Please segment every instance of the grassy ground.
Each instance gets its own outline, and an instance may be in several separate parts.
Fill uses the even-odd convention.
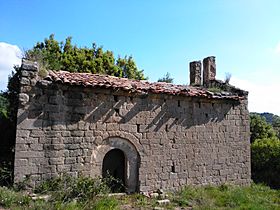
[[[116,209],[153,209],[156,207],[161,207],[164,209],[218,209],[250,209],[254,210],[280,209],[280,190],[273,190],[266,186],[253,184],[249,187],[243,187],[227,185],[223,185],[218,187],[211,186],[199,187],[187,187],[179,192],[168,194],[167,198],[171,201],[168,205],[160,206],[156,203],[159,198],[149,198],[139,194],[130,195],[115,197],[106,193],[103,187],[95,184],[87,179],[83,179],[78,182],[66,184],[51,183],[56,185],[55,187],[50,185],[44,186],[41,189],[37,190],[48,194],[51,197],[46,201],[42,199],[33,200],[26,191],[22,191],[16,192],[16,190],[9,189],[5,187],[0,187],[0,206],[5,209],[11,209],[15,210],[30,209],[38,210],[43,209],[73,210],[84,209],[82,210],[93,209],[105,210]],[[92,193],[85,193],[89,191],[90,189]],[[73,185],[73,187],[68,186]]]

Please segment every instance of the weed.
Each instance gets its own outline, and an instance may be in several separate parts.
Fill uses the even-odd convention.
[[[16,192],[7,188],[8,187],[0,187],[0,206],[7,207],[9,208],[10,207],[13,205],[20,206],[27,205],[30,203],[31,199],[30,197],[24,194]]]
[[[9,186],[11,183],[12,179],[12,175],[13,173],[11,168],[11,163],[7,163],[5,162],[1,164],[0,169],[0,185]]]
[[[118,200],[116,198],[110,197],[105,197],[107,196],[103,197],[94,201],[95,202],[89,203],[88,207],[90,207],[90,209],[103,210],[113,210],[118,209]]]
[[[223,91],[221,88],[217,87],[210,87],[212,88],[208,88],[208,92],[209,91],[213,93],[219,93]]]
[[[280,191],[272,190],[268,187],[260,185],[253,184],[247,187],[243,187],[231,185],[222,185],[217,187],[213,186],[195,187],[187,187],[173,196],[173,202],[182,207],[189,206],[193,207],[195,209],[280,209]]]
[[[35,189],[35,193],[47,194],[51,194],[52,200],[62,202],[69,202],[73,200],[77,200],[78,202],[82,202],[90,199],[97,195],[101,194],[105,194],[111,191],[110,190],[106,182],[99,178],[94,179],[89,177],[83,177],[75,178],[65,175],[63,176],[45,181]]]
[[[22,181],[18,182],[13,185],[13,189],[18,192],[21,191],[29,189],[33,188],[32,187],[30,183],[31,179],[30,181],[30,176],[26,176]]]
[[[62,176],[43,183],[35,189],[37,193],[46,193],[51,195],[51,199],[47,201],[43,200],[32,200],[24,191],[16,192],[12,189],[5,187],[0,187],[0,206],[6,208],[18,210],[27,209],[46,210],[86,210],[95,209],[103,210],[107,209],[112,210],[125,208],[126,209],[140,208],[141,209],[152,209],[157,206],[156,199],[145,197],[144,195],[136,194],[119,197],[108,196],[109,189],[106,183],[100,178],[93,179],[88,177],[83,177],[75,178],[67,176]],[[220,210],[229,209],[280,209],[280,191],[273,190],[266,186],[253,184],[250,186],[244,187],[224,184],[220,186],[214,186],[210,185],[199,187],[195,187],[187,186],[180,191],[168,195],[171,203],[163,208],[167,209],[171,209],[175,207],[197,209],[216,209]]]
[[[229,82],[231,78],[232,75],[228,72],[226,72],[225,75],[225,83],[228,84],[229,84]]]

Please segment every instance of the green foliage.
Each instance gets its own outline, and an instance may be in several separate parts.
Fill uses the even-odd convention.
[[[31,199],[30,197],[24,194],[16,192],[5,187],[0,187],[0,206],[1,206],[9,208],[14,205],[18,206],[22,206],[27,205],[30,203]]]
[[[89,200],[86,200],[82,202],[77,202],[76,200],[72,200],[68,202],[58,201],[60,200],[54,200],[46,201],[42,199],[38,199],[34,200],[25,192],[15,192],[14,190],[4,187],[0,187],[0,209],[2,207],[6,208],[15,209],[44,210],[48,209],[49,210],[73,210],[96,209],[98,210],[117,209],[118,202],[115,198],[106,196],[95,197]]]
[[[12,180],[12,175],[13,171],[11,169],[11,163],[9,162],[10,163],[3,162],[2,164],[1,162],[0,169],[0,186],[9,186],[11,184]]]
[[[270,138],[258,139],[254,141],[251,146],[251,153],[252,173],[252,177],[255,182],[262,182],[267,184],[272,187],[276,188],[280,188],[280,181],[279,177],[280,171],[280,140],[275,137],[274,138]]]
[[[211,185],[199,187],[200,186],[195,187],[187,186],[179,192],[175,192],[167,198],[172,202],[163,208],[168,209],[180,208],[189,209],[262,209],[280,209],[280,191],[274,190],[262,185],[251,184],[253,185],[245,187],[231,185],[211,186]],[[153,209],[158,205],[155,198],[148,198],[139,194],[127,195],[119,197],[111,196],[103,193],[99,193],[95,196],[90,196],[85,199],[80,200],[75,197],[67,201],[61,200],[60,197],[54,197],[48,200],[40,199],[33,200],[26,192],[16,192],[5,187],[0,187],[0,207],[12,209],[37,209],[62,210],[97,209],[101,210],[114,209]],[[60,189],[54,184],[58,184],[60,187],[66,185],[68,178],[63,181],[54,180],[52,183],[48,183],[49,186],[45,186],[44,189],[53,190],[58,189],[60,193],[66,188]],[[87,183],[90,178],[86,178],[87,182],[79,181],[83,183]],[[87,185],[92,186],[92,184],[84,184]],[[75,184],[72,188],[77,187]],[[48,191],[50,194],[52,191]]]
[[[113,210],[118,209],[117,206],[118,208],[118,203],[119,203],[117,199],[113,197],[108,197],[106,196],[96,200],[90,205],[91,209],[102,210]]]
[[[74,178],[66,175],[57,178],[51,179],[43,183],[35,189],[35,193],[47,193],[52,195],[52,200],[62,202],[69,202],[73,200],[77,200],[79,202],[85,201],[93,198],[99,194],[105,194],[110,191],[108,185],[107,187],[107,183],[99,178],[93,179],[89,177],[84,177]]]
[[[273,129],[271,125],[266,122],[265,118],[257,114],[250,114],[250,127],[251,137],[250,139],[252,144],[256,139],[272,138],[276,137],[276,133]]]
[[[272,126],[275,127],[280,127],[280,117],[276,115],[274,115],[272,119]]]
[[[251,155],[252,175],[252,179],[256,182],[261,182],[266,184],[274,188],[280,188],[280,182],[279,178],[280,170],[280,141],[277,135],[277,130],[278,116],[270,113],[264,113],[260,114],[256,113],[251,113],[250,116],[251,143]],[[273,124],[276,127],[272,127]]]
[[[136,65],[136,64],[131,56],[122,58],[121,57],[115,58],[112,51],[104,51],[102,47],[99,47],[94,43],[91,48],[83,47],[78,47],[72,44],[72,37],[66,37],[65,43],[56,41],[53,34],[52,34],[42,42],[38,42],[33,48],[29,50],[24,54],[27,59],[38,61],[41,67],[40,68],[52,70],[62,70],[71,72],[92,73],[105,74],[120,77],[141,80],[146,79],[143,74],[143,70],[139,70]]]
[[[277,116],[271,113],[266,112],[262,113],[253,112],[253,113],[250,114],[256,114],[262,116],[260,117],[264,117],[267,123],[272,124],[273,118],[275,116]]]
[[[272,124],[273,128],[275,131],[279,139],[280,139],[280,117],[276,115],[274,115],[272,120]]]
[[[8,107],[9,105],[8,100],[3,93],[0,93],[0,120],[5,119],[9,118],[8,117]]]
[[[218,187],[211,186],[199,187],[188,187],[184,188],[181,192],[174,196],[173,202],[182,207],[190,207],[194,209],[278,209],[280,204],[279,191],[273,190],[265,186],[252,184],[253,185],[249,187],[245,187],[226,185],[222,185]]]
[[[8,83],[8,89],[6,93],[5,91],[5,95],[9,103],[8,112],[9,120],[16,124],[17,114],[18,102],[18,98],[20,86],[20,69],[18,66],[14,66],[14,71],[12,71],[12,75],[9,76]]]
[[[0,123],[1,139],[0,144],[1,142],[0,151],[0,185],[10,185],[12,181],[13,168],[14,150],[15,140],[16,128],[16,124],[18,97],[19,80],[18,79],[18,67],[14,67],[16,72],[13,72],[11,77],[9,78],[8,89],[6,92],[0,94]]]
[[[169,71],[168,73],[167,71],[166,75],[165,75],[161,78],[158,79],[158,82],[164,82],[169,83],[173,83],[173,80],[175,79],[171,78]]]
[[[271,113],[266,112],[262,113],[258,113],[254,112],[250,114],[253,115],[258,115],[265,118],[266,122],[271,125],[274,130],[275,131],[277,136],[278,136],[279,139],[280,137],[280,117],[277,115],[275,115]]]
[[[217,87],[210,87],[212,88],[208,88],[208,91],[215,93],[219,93],[223,91],[221,88]]]

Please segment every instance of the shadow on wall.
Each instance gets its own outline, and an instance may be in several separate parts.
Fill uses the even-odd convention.
[[[53,84],[46,86],[41,85],[39,81],[33,88],[34,96],[29,99],[29,104],[24,109],[20,109],[18,117],[18,125],[23,128],[42,127],[57,125],[73,125],[80,121],[91,123],[115,123],[124,124],[128,123],[143,126],[145,130],[153,131],[155,132],[165,128],[166,132],[176,126],[181,126],[187,129],[193,126],[201,125],[213,122],[218,122],[222,121],[230,110],[240,103],[237,101],[232,101],[210,100],[202,99],[194,97],[172,96],[160,95],[139,95],[135,96],[131,95],[123,96],[116,91],[97,89],[93,91],[89,88],[79,87],[77,86],[73,87],[61,84]]]

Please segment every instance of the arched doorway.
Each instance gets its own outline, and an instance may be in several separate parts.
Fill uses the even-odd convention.
[[[104,171],[108,170],[108,167],[106,170],[106,161],[111,162],[105,159],[110,159],[111,154],[110,151],[120,150],[123,157],[124,162],[123,166],[124,170],[124,177],[120,180],[124,180],[125,192],[130,193],[137,192],[139,189],[139,176],[140,156],[134,144],[132,144],[129,140],[119,137],[110,137],[100,142],[102,143],[93,148],[92,156],[91,164],[92,162],[91,176],[93,177],[100,176],[104,176]],[[115,159],[112,156],[111,159]],[[129,136],[129,134],[126,135]]]
[[[109,182],[110,187],[113,192],[124,192],[125,190],[126,176],[126,160],[125,155],[123,151],[119,149],[113,149],[106,153],[104,157],[102,165],[102,177],[105,178],[111,177],[110,180],[110,184]]]

